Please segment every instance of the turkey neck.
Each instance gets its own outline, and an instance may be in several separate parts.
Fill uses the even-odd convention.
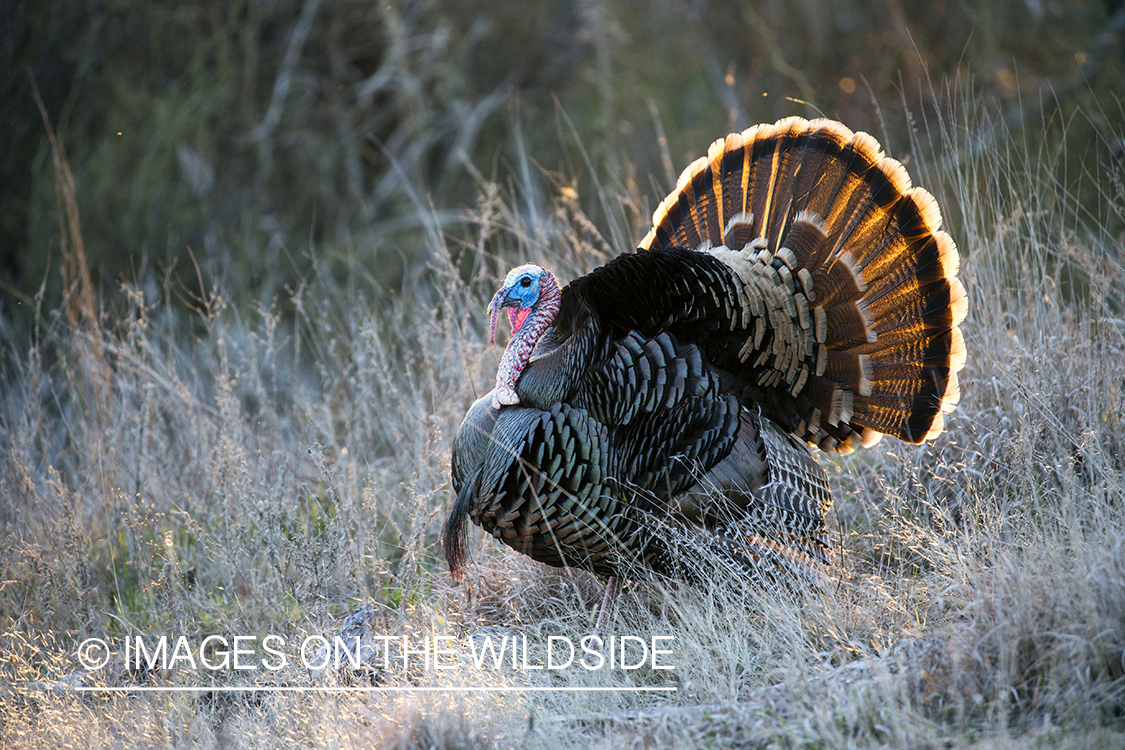
[[[557,281],[548,270],[540,278],[540,292],[528,318],[513,335],[505,349],[498,368],[495,389],[493,397],[493,406],[499,408],[504,405],[517,405],[520,401],[515,389],[517,383],[527,364],[536,345],[555,319],[560,306],[561,294]]]

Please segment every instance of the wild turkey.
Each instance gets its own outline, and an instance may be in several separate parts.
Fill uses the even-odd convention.
[[[492,339],[500,310],[507,308],[513,334],[500,362],[495,389],[472,405],[455,437],[451,469],[456,498],[443,534],[445,555],[455,575],[464,563],[463,536],[466,517],[511,547],[549,565],[580,567],[610,578],[608,604],[621,576],[638,566],[684,579],[700,569],[699,551],[743,569],[752,580],[774,579],[827,564],[824,516],[832,502],[826,476],[807,446],[844,453],[888,434],[915,444],[932,438],[943,430],[943,417],[958,401],[957,373],[966,361],[960,325],[968,309],[955,244],[940,227],[940,211],[930,193],[912,186],[903,165],[883,155],[875,139],[832,121],[791,118],[722,138],[681,174],[676,188],[654,212],[654,225],[638,247],[561,289],[550,271],[530,264],[511,270],[490,304]]]

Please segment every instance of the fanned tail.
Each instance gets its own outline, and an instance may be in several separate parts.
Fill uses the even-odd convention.
[[[835,121],[789,118],[770,125],[760,125],[716,141],[703,157],[684,170],[675,189],[654,212],[654,227],[640,244],[641,250],[677,246],[708,253],[727,263],[743,283],[741,332],[746,336],[738,355],[749,395],[770,405],[783,427],[825,449],[848,452],[859,444],[871,444],[885,433],[915,444],[936,437],[959,397],[957,374],[965,364],[966,350],[959,326],[967,313],[967,296],[958,276],[959,257],[952,238],[942,230],[939,207],[928,192],[912,185],[902,164],[884,155],[872,136],[853,132]]]

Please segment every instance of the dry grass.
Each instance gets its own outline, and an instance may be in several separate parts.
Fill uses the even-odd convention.
[[[1121,746],[1125,735],[1125,246],[1050,178],[1054,164],[1012,148],[986,112],[969,106],[968,113],[921,131],[911,171],[942,197],[963,255],[962,276],[971,295],[962,401],[943,436],[931,447],[886,443],[830,466],[838,501],[832,517],[837,550],[830,592],[786,602],[720,579],[710,590],[641,581],[627,587],[614,632],[675,637],[674,672],[558,673],[475,668],[464,650],[473,633],[524,634],[539,655],[548,636],[587,634],[600,587],[586,573],[553,571],[476,539],[469,579],[455,587],[438,557],[437,533],[449,501],[449,447],[460,417],[493,373],[499,351],[487,346],[482,309],[501,271],[513,261],[543,261],[571,278],[637,237],[643,207],[635,192],[600,188],[604,219],[591,220],[564,177],[554,187],[555,200],[534,203],[479,176],[472,236],[447,236],[436,213],[419,199],[414,217],[431,239],[425,268],[389,295],[355,248],[324,249],[352,270],[343,280],[315,254],[312,272],[280,307],[232,306],[229,291],[199,279],[197,336],[187,339],[168,302],[177,291],[122,286],[93,327],[50,310],[39,344],[16,354],[0,406],[0,544],[12,552],[0,558],[0,744],[9,747],[551,746],[924,747]],[[132,672],[119,659],[97,675],[84,675],[74,662],[77,643],[90,636],[280,634],[289,641],[336,630],[358,603],[373,603],[371,632],[454,636],[461,650],[456,671],[388,669],[363,678],[387,686],[678,686],[677,693],[470,693],[265,694],[225,693],[79,695],[74,685],[200,685],[198,672]],[[262,678],[272,684],[332,686],[361,678],[289,668]],[[1125,211],[1112,188],[1113,166],[1093,164],[1107,210]],[[213,677],[218,685],[246,684],[246,676],[226,669]],[[105,391],[90,388],[109,372]]]

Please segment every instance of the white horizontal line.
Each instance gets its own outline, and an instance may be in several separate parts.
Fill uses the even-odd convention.
[[[77,692],[214,692],[312,692],[335,693],[418,692],[622,692],[674,692],[679,689],[674,686],[604,687],[472,686],[368,687],[329,686],[319,687],[281,686],[120,686],[92,687],[78,686],[72,689]]]

